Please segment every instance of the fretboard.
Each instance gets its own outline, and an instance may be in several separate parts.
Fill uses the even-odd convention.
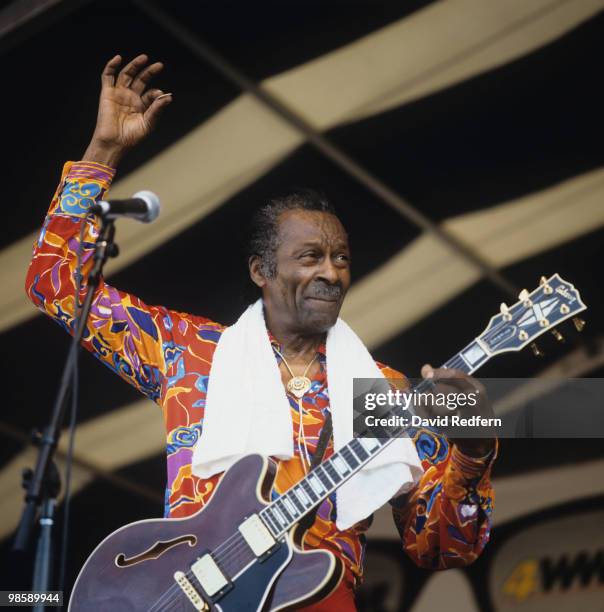
[[[265,508],[259,514],[274,536],[278,537],[288,530],[310,511],[325,499],[391,443],[401,434],[403,430],[393,430],[391,436],[387,438],[366,437],[353,439],[314,469],[295,485]],[[481,346],[476,339],[440,367],[455,368],[471,374],[489,359],[489,355]],[[431,385],[430,381],[424,380],[413,388],[412,392],[425,392]]]

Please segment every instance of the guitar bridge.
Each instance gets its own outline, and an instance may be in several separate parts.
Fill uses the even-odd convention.
[[[174,572],[174,579],[198,612],[208,612],[210,609],[206,602],[201,597],[193,585],[188,579],[185,573],[181,571]]]

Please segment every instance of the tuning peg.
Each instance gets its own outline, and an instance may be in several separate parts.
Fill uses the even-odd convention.
[[[540,286],[542,287],[544,294],[549,295],[553,294],[553,288],[548,284],[547,279],[545,276],[541,276],[540,279]]]
[[[554,329],[552,330],[551,331],[552,335],[554,336],[557,341],[561,342],[565,342],[565,338],[564,337],[558,330]]]
[[[578,317],[573,317],[573,322],[577,331],[580,332],[585,328],[586,322],[582,319]]]
[[[532,306],[532,303],[529,297],[529,293],[528,290],[524,289],[518,294],[518,299],[523,302],[523,305],[527,308]]]
[[[509,308],[505,302],[502,302],[500,306],[500,312],[505,320],[511,320],[512,316],[509,311]]]
[[[534,355],[537,357],[543,357],[544,355],[544,353],[543,353],[535,342],[534,342],[530,345]]]

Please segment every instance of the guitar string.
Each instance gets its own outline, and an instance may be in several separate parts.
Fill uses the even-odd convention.
[[[251,552],[245,540],[241,535],[236,533],[229,538],[216,549],[212,553],[214,560],[221,565],[227,575],[232,575],[256,558]],[[179,593],[180,588],[178,584],[174,584],[163,593],[155,603],[151,610],[155,609],[158,604],[164,603],[165,598],[175,593]],[[238,562],[234,569],[234,573],[231,568],[233,562]],[[281,497],[288,495],[292,489],[285,493]],[[247,557],[241,554],[247,552]],[[243,558],[246,561],[241,565]],[[186,575],[190,576],[187,571]]]
[[[250,563],[254,561],[256,557],[249,548],[246,541],[241,537],[236,540],[227,548],[224,547],[226,542],[221,545],[221,555],[216,554],[217,548],[212,555],[217,563],[220,563],[221,568],[226,576],[232,576],[238,573],[243,568]],[[177,583],[172,585],[162,594],[152,607],[151,611],[157,609],[157,606],[171,605],[174,601],[179,599],[182,593],[180,587]],[[194,578],[188,570],[185,574],[189,579]],[[231,540],[237,537],[237,534],[228,539]]]
[[[235,550],[241,543],[240,550],[244,552],[246,542],[240,534],[236,533],[231,536],[216,549],[216,550],[211,553],[217,563],[218,561],[226,569],[226,564],[240,558],[239,556],[235,557],[231,553],[235,552]],[[173,584],[161,595],[154,605],[152,609],[173,591],[179,592],[180,588],[178,584]],[[233,540],[235,540],[232,544],[225,549],[225,546]],[[226,552],[230,553],[228,557],[223,556]],[[188,571],[184,573],[189,577],[191,576]],[[217,554],[220,549],[221,555]]]
[[[234,534],[218,548],[211,553],[215,561],[220,564],[226,575],[234,575],[256,558],[244,539],[240,534]],[[152,612],[159,604],[170,603],[175,600],[171,599],[168,603],[164,600],[169,597],[174,594],[179,595],[181,590],[178,584],[173,584],[160,596],[151,609]],[[238,539],[229,546],[225,549],[225,545],[234,538]],[[193,578],[190,572],[185,572],[188,578]],[[288,490],[282,497],[286,496],[289,492]],[[238,563],[231,569],[234,562]],[[221,555],[216,554],[220,549]]]
[[[230,574],[228,565],[231,565],[233,561],[241,561],[241,553],[249,549],[246,541],[240,534],[236,533],[229,538],[216,549],[212,553],[213,559],[223,567],[227,575]],[[156,604],[162,601],[168,595],[172,592],[178,592],[179,586],[175,584],[162,594]],[[246,560],[246,564],[256,558],[251,554]],[[289,493],[287,492],[282,495],[284,497]]]
[[[226,542],[218,548],[223,548],[220,558],[215,554],[218,549],[211,554],[215,557],[215,561],[220,564],[226,575],[233,575],[257,558],[246,543],[242,536],[238,541],[234,542],[230,547],[228,551],[223,549]],[[156,609],[158,605],[170,605],[181,596],[181,590],[178,584],[172,584],[156,601],[150,610],[150,612]],[[188,571],[184,574],[190,579],[194,578],[192,574]],[[232,562],[237,562],[237,565],[231,569]],[[229,540],[236,538],[238,534],[234,534]],[[171,598],[166,602],[166,597]],[[175,594],[176,598],[171,597]],[[283,496],[288,495],[286,492]]]
[[[226,575],[232,575],[238,572],[243,567],[255,559],[255,556],[249,548],[244,538],[239,534],[234,534],[212,553],[215,561],[220,564]],[[180,588],[178,584],[174,584],[169,587],[159,598],[151,609],[154,610],[158,604],[163,603],[166,597],[179,592]],[[225,548],[226,544],[235,539],[230,546]],[[192,577],[190,573],[186,571],[185,575]],[[233,568],[233,561],[237,564]],[[219,550],[221,554],[217,554]],[[241,553],[249,553],[246,555]]]
[[[255,559],[255,556],[249,548],[244,538],[239,534],[235,534],[219,547],[223,549],[221,555],[216,554],[219,549],[214,550],[212,554],[215,561],[220,564],[226,575],[232,575],[238,572],[243,567]],[[166,596],[179,592],[180,588],[178,584],[174,584],[165,591],[155,603],[151,610],[155,609],[158,604],[163,602]],[[234,538],[238,539],[226,550],[224,550],[224,544]],[[189,578],[194,577],[188,572],[184,572]],[[233,567],[233,562],[237,563]],[[247,555],[241,553],[248,553]]]
[[[166,591],[164,591],[149,610],[149,612],[152,612],[157,609],[157,606],[161,605],[163,610],[165,605],[171,604],[179,599],[181,595],[186,595],[178,584],[176,583],[170,586]],[[231,556],[230,561],[236,560],[239,561],[240,567],[232,568],[237,571],[232,572],[234,574],[254,560],[256,557],[252,554],[248,554],[244,561],[243,555],[239,555],[235,557]],[[194,581],[195,577],[192,571],[183,572],[189,581]],[[167,597],[171,597],[168,601],[165,601]],[[247,552],[252,553],[251,548]],[[176,595],[176,598],[172,597],[170,596]],[[225,571],[228,569],[224,566]],[[231,574],[227,571],[227,575]]]
[[[175,603],[178,603],[182,596],[187,597],[178,584],[174,584],[170,587],[160,596],[149,610],[148,612],[153,612],[157,609],[158,610],[165,610],[167,605],[171,605]],[[188,572],[184,572],[186,576],[189,580],[194,577]],[[171,597],[168,601],[164,601],[167,596],[171,595],[176,595],[175,597]],[[156,607],[161,604],[161,609]]]

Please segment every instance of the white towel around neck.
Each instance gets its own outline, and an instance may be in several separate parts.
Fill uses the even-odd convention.
[[[265,324],[262,301],[258,300],[246,310],[235,324],[223,331],[216,348],[209,377],[202,433],[193,451],[192,472],[204,479],[224,471],[245,455],[256,453],[288,460],[294,455],[293,425],[289,404]],[[413,442],[406,437],[396,440],[337,490],[337,525],[339,529],[346,529],[367,517],[401,490],[408,490],[417,482],[423,470]],[[326,354],[328,389],[333,426],[334,446],[338,450],[353,438],[353,378],[384,378],[363,343],[345,322],[339,319],[327,333]]]

